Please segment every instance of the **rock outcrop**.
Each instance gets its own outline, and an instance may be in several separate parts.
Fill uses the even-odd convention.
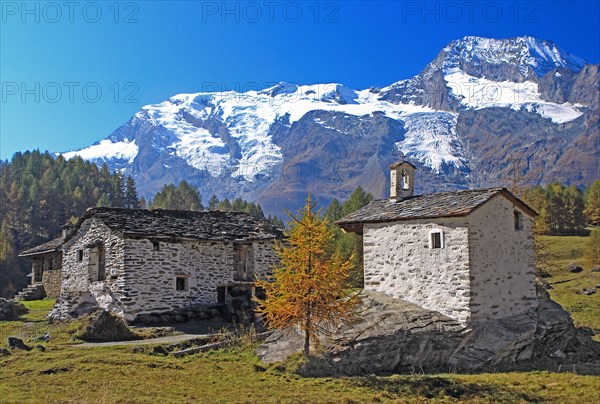
[[[103,309],[97,309],[94,313],[90,314],[82,326],[79,333],[78,338],[88,342],[101,342],[122,341],[138,339],[135,333],[130,330],[122,318],[118,317]]]
[[[25,344],[23,340],[19,338],[13,337],[8,337],[8,344],[11,350],[17,349],[27,351],[31,351],[32,348]]]
[[[0,298],[0,321],[16,320],[22,315],[27,313],[28,309],[21,303],[3,298]]]
[[[538,361],[558,360],[576,356],[579,345],[578,336],[568,313],[559,305],[551,300],[543,287],[538,287],[538,295],[540,304],[535,312],[495,321],[482,321],[466,326],[440,314],[377,292],[363,292],[360,313],[362,320],[354,324],[340,327],[330,336],[321,338],[318,354],[311,358],[298,371],[305,375],[349,375],[380,374],[415,371],[473,371],[516,368],[525,363],[530,367]],[[300,334],[285,334],[278,331],[273,334],[255,352],[265,362],[277,362],[285,360],[289,355],[301,352],[303,339]],[[586,359],[600,363],[600,345],[590,340],[586,344]]]

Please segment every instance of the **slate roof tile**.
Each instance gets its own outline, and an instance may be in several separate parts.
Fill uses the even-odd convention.
[[[497,194],[502,194],[521,206],[524,211],[533,217],[538,214],[517,198],[505,188],[488,188],[481,189],[419,195],[396,201],[388,199],[376,200],[364,207],[344,217],[335,223],[341,226],[354,224],[430,218],[465,216]]]
[[[19,256],[26,256],[42,254],[44,253],[57,251],[61,246],[63,241],[62,237],[59,237],[39,245],[26,250],[20,253]]]
[[[88,209],[78,223],[77,227],[85,220],[91,218],[99,219],[111,229],[132,236],[167,237],[230,241],[242,239],[247,240],[258,240],[278,238],[283,237],[283,232],[266,221],[257,219],[248,214],[239,212],[225,212],[215,211],[205,212],[153,209],[154,210],[97,207]]]
[[[280,238],[284,236],[282,230],[277,228],[266,221],[257,219],[248,214],[239,212],[220,212],[216,211],[202,212],[157,209],[153,210],[99,207],[89,208],[70,231],[67,240],[71,238],[85,220],[95,218],[102,221],[106,226],[113,230],[129,236],[167,238],[187,238],[203,240],[225,241],[246,240],[264,240]],[[64,241],[60,237],[22,252],[20,256],[34,255],[57,250]]]

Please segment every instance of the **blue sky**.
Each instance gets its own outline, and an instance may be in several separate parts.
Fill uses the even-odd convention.
[[[468,34],[502,38],[526,35],[553,40],[570,52],[594,64],[600,61],[600,1],[505,1],[430,2],[412,1],[380,2],[344,1],[304,2],[284,1],[206,1],[128,1],[116,3],[112,1],[37,2],[0,1],[0,159],[9,158],[16,151],[36,148],[53,151],[66,151],[86,146],[105,137],[126,121],[143,105],[160,102],[176,93],[235,89],[240,90],[262,88],[279,81],[298,83],[339,82],[354,88],[381,86],[415,75],[450,41]]]

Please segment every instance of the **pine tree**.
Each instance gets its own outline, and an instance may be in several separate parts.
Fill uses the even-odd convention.
[[[591,186],[586,189],[585,198],[585,214],[588,222],[595,226],[600,226],[600,179],[596,179]]]
[[[219,211],[226,212],[227,212],[231,211],[232,207],[230,202],[228,198],[225,198],[219,203],[217,207]]]
[[[340,205],[336,198],[332,201],[326,212],[326,216],[330,222],[330,226],[335,235],[335,250],[341,257],[352,261],[352,266],[350,279],[353,287],[363,287],[364,279],[364,270],[362,237],[356,234],[350,233],[345,233],[337,226],[333,224],[334,221],[359,209],[365,206],[373,200],[372,194],[365,192],[361,187],[357,187],[346,201]]]
[[[343,217],[342,211],[342,207],[338,200],[335,197],[331,202],[327,209],[325,213],[325,216],[333,222]]]
[[[99,207],[109,207],[111,206],[111,202],[109,197],[105,194],[101,194],[103,195],[98,199],[96,206]]]
[[[128,175],[126,182],[125,188],[124,203],[124,207],[129,208],[137,208],[139,204],[139,201],[136,188],[135,183],[132,177]]]
[[[243,212],[245,208],[247,203],[243,200],[240,198],[235,198],[232,202],[231,211],[236,212]]]
[[[574,185],[572,185],[565,189],[564,194],[565,220],[565,227],[568,234],[576,235],[581,234],[585,226],[584,208],[585,208],[583,196],[580,190]]]
[[[176,196],[175,209],[196,211],[200,211],[204,210],[204,208],[201,201],[201,197],[197,188],[191,185],[186,181],[181,181],[176,189]]]
[[[111,202],[111,206],[116,207],[124,207],[124,187],[122,174],[117,172],[112,176],[111,186],[111,190],[109,196]]]
[[[285,223],[278,217],[274,215],[269,215],[266,219],[268,222],[277,227],[283,229],[285,228]]]
[[[347,297],[345,291],[348,286],[348,279],[351,262],[342,260],[338,254],[332,254],[333,246],[333,235],[327,221],[319,213],[314,211],[315,207],[309,196],[303,209],[295,216],[286,211],[291,218],[288,243],[276,247],[281,264],[273,270],[273,281],[258,281],[257,285],[265,290],[266,298],[260,305],[258,310],[264,317],[270,327],[291,331],[298,327],[304,332],[304,355],[308,357],[311,339],[318,342],[319,334],[327,333],[331,328],[354,319],[357,299]]]
[[[591,233],[587,240],[584,252],[584,257],[587,262],[590,268],[600,264],[600,229],[593,229]]]
[[[219,200],[217,196],[214,193],[210,198],[208,202],[208,209],[211,211],[217,210],[218,204],[219,204]]]
[[[342,216],[345,216],[365,206],[373,200],[372,194],[365,192],[361,187],[357,187],[348,199],[342,205]]]
[[[201,201],[201,197],[197,189],[185,181],[181,181],[178,186],[171,184],[166,185],[147,203],[151,209],[162,209],[183,210],[200,211],[204,209]]]
[[[2,221],[0,228],[0,295],[5,296],[12,296],[18,290],[25,286],[26,283],[24,274],[22,268],[19,267],[17,261],[17,253],[13,234],[10,227],[6,221]]]

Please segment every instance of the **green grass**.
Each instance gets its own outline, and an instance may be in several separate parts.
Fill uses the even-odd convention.
[[[110,403],[161,402],[253,402],[260,403],[291,402],[304,403],[308,402],[355,403],[378,402],[422,402],[427,399],[436,402],[565,402],[577,397],[585,397],[586,402],[600,402],[597,377],[577,375],[570,373],[561,374],[541,372],[465,375],[445,374],[427,376],[421,375],[396,375],[387,377],[303,378],[278,366],[260,364],[249,348],[226,351],[215,351],[179,359],[171,357],[153,356],[124,347],[83,348],[79,347],[55,346],[50,343],[47,351],[18,352],[0,360],[0,396],[5,403],[47,402]]]
[[[74,343],[71,340],[71,334],[76,326],[76,322],[69,324],[64,323],[50,324],[46,321],[46,316],[55,303],[55,299],[45,299],[36,301],[25,301],[21,302],[30,310],[17,321],[0,321],[0,346],[7,347],[7,337],[12,336],[20,338],[27,342],[32,342],[39,343],[35,339],[42,336],[48,331],[56,343]]]
[[[52,338],[49,343],[43,343],[47,351],[15,352],[10,356],[0,357],[0,402],[15,403],[43,402],[58,403],[129,403],[148,402],[273,403],[278,402],[315,403],[440,402],[473,402],[478,403],[501,402],[573,402],[600,403],[600,378],[565,372],[520,372],[476,374],[396,375],[385,377],[303,378],[280,365],[261,364],[249,346],[225,351],[216,351],[180,358],[148,355],[150,348],[116,347],[86,348],[74,346],[73,334],[79,324],[48,324],[44,319],[53,304],[51,300],[23,302],[31,310],[20,321],[0,322],[0,332],[4,343],[8,335],[18,335],[33,346],[32,339],[48,331]],[[600,283],[600,274],[592,273],[581,258],[586,237],[546,237],[556,257],[556,266],[548,280],[555,288],[549,291],[552,297],[572,313],[576,325],[589,327],[600,331],[600,292],[591,296],[576,295],[574,291]],[[569,262],[574,262],[586,268],[581,274],[571,274],[564,269]]]
[[[543,240],[546,244],[550,253],[554,256],[553,265],[548,271],[552,276],[547,280],[553,288],[549,292],[551,297],[571,313],[575,325],[579,327],[589,327],[599,334],[600,332],[600,287],[594,295],[583,295],[575,293],[584,288],[588,289],[600,284],[600,272],[591,273],[590,266],[583,258],[583,253],[588,237],[568,236],[543,236]],[[571,273],[566,270],[567,265],[572,262],[580,266],[585,270],[579,274]],[[594,337],[600,341],[600,334]]]

